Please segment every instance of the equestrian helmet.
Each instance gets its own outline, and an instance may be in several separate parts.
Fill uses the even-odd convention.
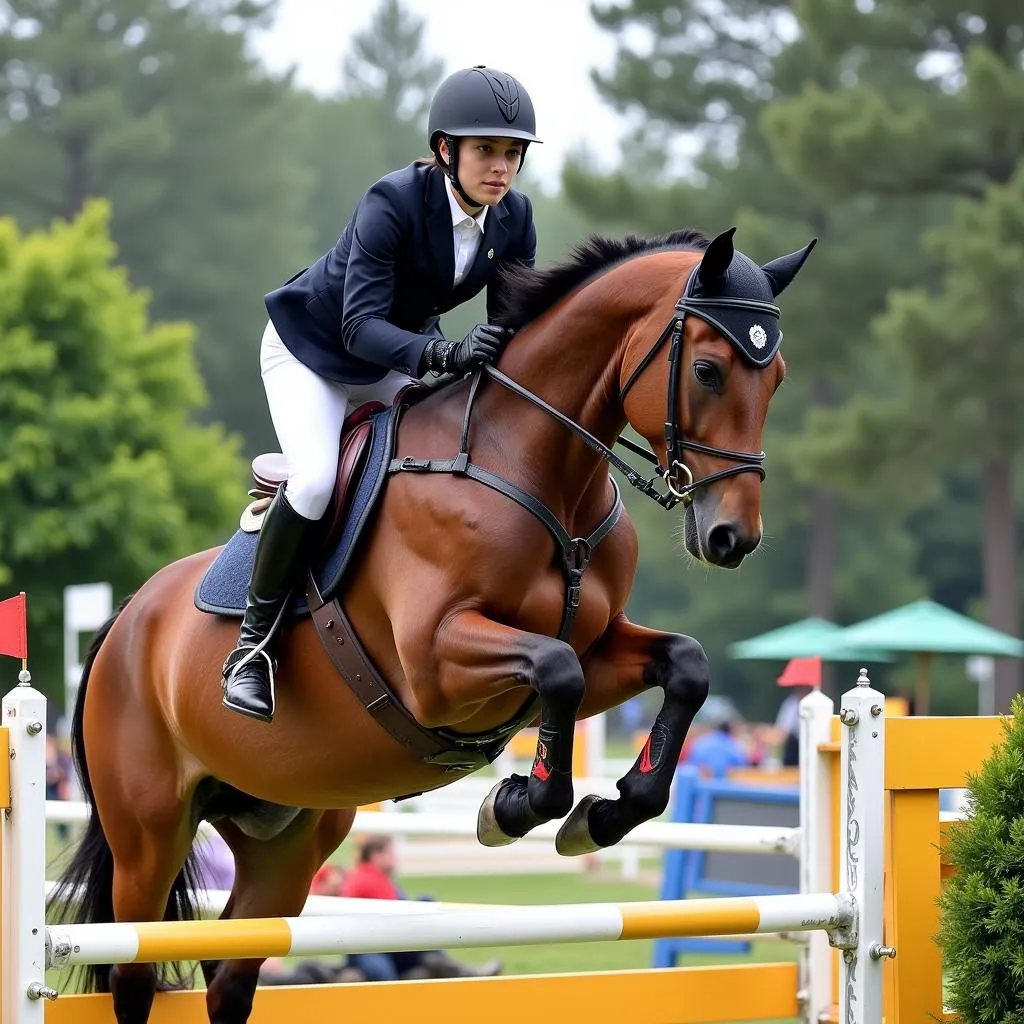
[[[466,136],[517,138],[527,143],[541,141],[536,136],[536,120],[533,104],[526,90],[518,80],[504,72],[480,65],[454,72],[441,83],[432,100],[428,117],[428,137],[431,150],[436,152],[439,139],[443,136],[455,137]]]

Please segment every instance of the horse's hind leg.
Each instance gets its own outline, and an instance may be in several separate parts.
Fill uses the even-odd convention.
[[[618,843],[636,825],[663,813],[669,802],[671,786],[681,749],[692,721],[708,695],[708,661],[699,643],[688,636],[661,633],[636,626],[621,616],[612,623],[586,667],[587,691],[585,713],[591,714],[619,704],[641,690],[656,685],[664,690],[664,701],[638,759],[617,784],[619,799],[611,800],[590,795],[581,800],[561,828],[556,839],[556,850],[563,855],[579,855]]]
[[[450,705],[465,706],[504,693],[516,682],[533,688],[540,698],[540,724],[537,752],[529,779],[517,775],[498,784],[480,807],[477,834],[482,845],[497,846],[513,842],[541,823],[566,816],[573,804],[572,759],[575,720],[584,692],[584,673],[572,648],[562,641],[516,630],[488,619],[476,612],[466,611],[447,620],[438,640],[442,695]]]
[[[191,840],[191,827],[183,806],[178,807],[180,815],[176,817],[167,810],[158,822],[148,822],[145,827],[138,819],[134,808],[126,804],[116,816],[117,829],[105,825],[113,856],[112,903],[115,922],[143,922],[164,920],[168,901],[189,851]],[[149,963],[130,963],[113,966],[109,975],[115,1016],[118,1024],[147,1024],[159,974],[154,964]]]
[[[355,810],[336,811],[304,811],[282,832],[268,840],[252,839],[232,823],[224,823],[219,827],[235,858],[235,878],[229,905],[222,916],[249,918],[299,916],[306,901],[313,877],[324,861],[350,831]],[[203,964],[208,985],[207,1008],[211,1024],[246,1024],[250,1016],[263,958]]]

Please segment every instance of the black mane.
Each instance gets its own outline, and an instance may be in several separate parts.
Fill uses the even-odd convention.
[[[696,229],[682,229],[661,237],[648,238],[629,235],[619,240],[593,235],[574,246],[565,260],[542,268],[532,268],[517,264],[503,268],[499,305],[495,321],[515,331],[536,319],[560,300],[601,272],[632,257],[656,250],[670,249],[705,250],[710,243],[710,238]]]

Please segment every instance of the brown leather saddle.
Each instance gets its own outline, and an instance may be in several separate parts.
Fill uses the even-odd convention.
[[[331,501],[324,519],[318,546],[327,547],[336,540],[350,505],[353,486],[357,484],[366,461],[368,446],[372,436],[372,416],[386,407],[380,402],[369,402],[357,407],[346,419],[342,428],[337,475]],[[249,507],[252,522],[256,523],[279,488],[288,478],[287,462],[281,452],[259,454],[252,462],[251,469],[254,487],[248,492],[255,500]]]

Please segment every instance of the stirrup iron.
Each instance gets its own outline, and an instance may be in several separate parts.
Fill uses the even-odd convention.
[[[255,646],[237,647],[227,656],[222,671],[222,705],[226,708],[247,717],[260,721],[272,721],[276,713],[276,661],[265,648],[270,638],[268,637],[260,644]],[[253,661],[258,656],[264,658],[267,664],[270,693],[270,707],[268,716],[254,715],[250,710],[232,702],[227,695],[228,685],[239,669]],[[247,652],[230,665],[231,658],[241,651]]]

